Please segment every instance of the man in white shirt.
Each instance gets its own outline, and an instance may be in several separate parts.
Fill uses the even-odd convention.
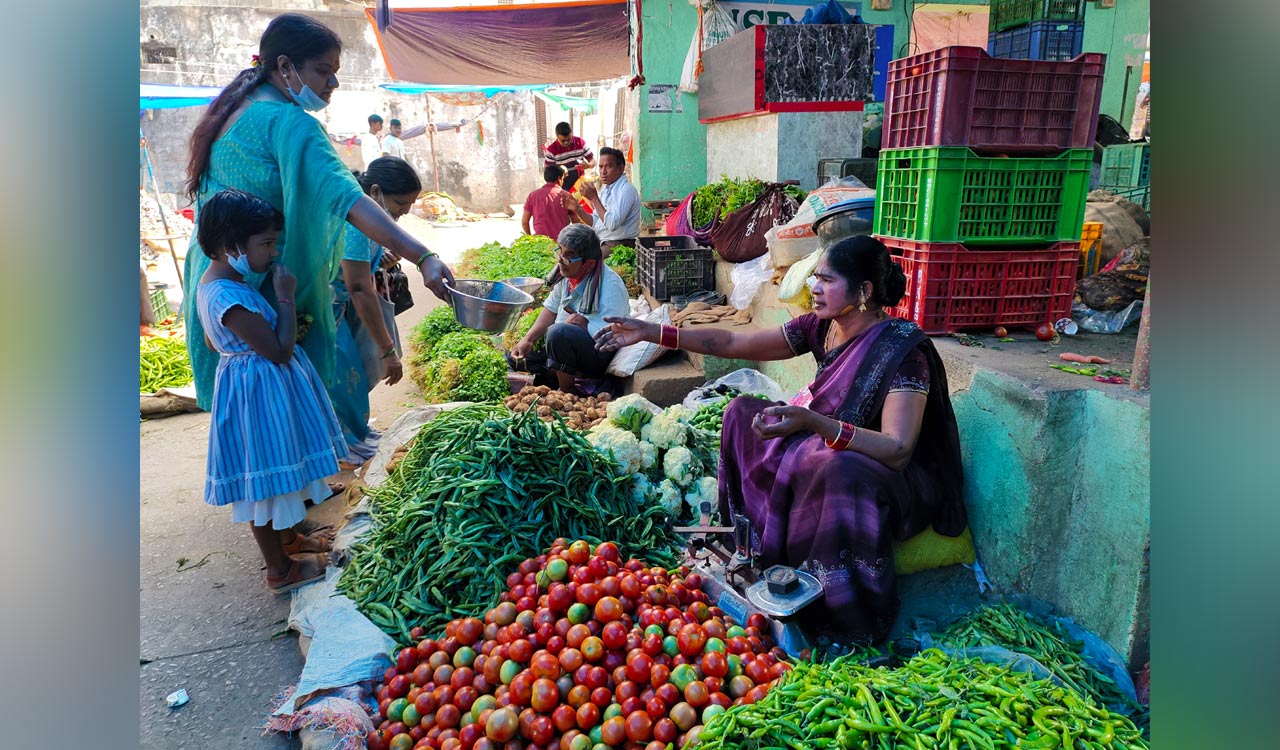
[[[379,135],[383,127],[383,118],[376,114],[372,114],[368,117],[369,131],[361,136],[360,144],[363,163],[363,169],[367,169],[372,162],[384,155]]]
[[[405,154],[403,141],[401,137],[402,128],[401,123],[398,119],[391,119],[388,124],[389,128],[389,133],[382,138],[382,148],[383,154],[400,158],[405,158]]]
[[[585,224],[593,227],[601,242],[604,257],[608,258],[614,246],[623,245],[634,248],[639,235],[641,212],[641,204],[638,192],[625,175],[626,159],[622,151],[609,147],[600,149],[598,169],[603,186],[598,192],[592,183],[581,184],[580,192],[592,206],[594,213],[589,215],[567,191],[563,198],[565,207],[574,213]]]

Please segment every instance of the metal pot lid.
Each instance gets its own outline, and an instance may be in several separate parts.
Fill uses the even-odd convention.
[[[814,221],[810,227],[816,231],[819,225],[829,218],[851,212],[856,210],[869,208],[874,209],[875,201],[875,196],[863,196],[839,202],[830,206],[820,215]]]

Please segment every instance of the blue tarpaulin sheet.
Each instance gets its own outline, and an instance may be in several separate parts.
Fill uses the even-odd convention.
[[[221,92],[221,88],[217,87],[186,86],[162,84],[140,83],[140,109],[162,109],[201,106],[208,104]]]

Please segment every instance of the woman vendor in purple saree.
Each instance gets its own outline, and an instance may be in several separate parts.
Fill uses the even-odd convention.
[[[842,240],[826,250],[813,275],[814,312],[795,319],[779,329],[746,333],[723,330],[684,331],[628,319],[610,319],[612,326],[596,335],[600,348],[615,348],[643,340],[723,357],[762,361],[812,354],[819,364],[815,380],[786,406],[746,397],[735,398],[724,414],[719,480],[721,516],[726,521],[743,514],[751,521],[754,549],[763,568],[779,563],[807,570],[823,582],[824,598],[802,611],[808,626],[863,643],[882,639],[892,627],[899,609],[891,543],[909,538],[931,526],[942,535],[957,536],[966,526],[958,434],[942,363],[931,341],[912,323],[888,317],[883,309],[895,305],[905,292],[905,277],[882,243],[867,235]]]

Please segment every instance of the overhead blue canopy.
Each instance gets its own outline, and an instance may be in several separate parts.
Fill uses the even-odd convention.
[[[179,108],[207,105],[223,90],[218,87],[186,86],[162,84],[140,83],[140,110]]]
[[[537,91],[549,88],[550,84],[521,84],[490,86],[466,85],[435,85],[408,83],[381,84],[381,88],[397,93],[408,94],[439,93],[466,93],[483,92],[488,98],[497,93],[519,91]]]

